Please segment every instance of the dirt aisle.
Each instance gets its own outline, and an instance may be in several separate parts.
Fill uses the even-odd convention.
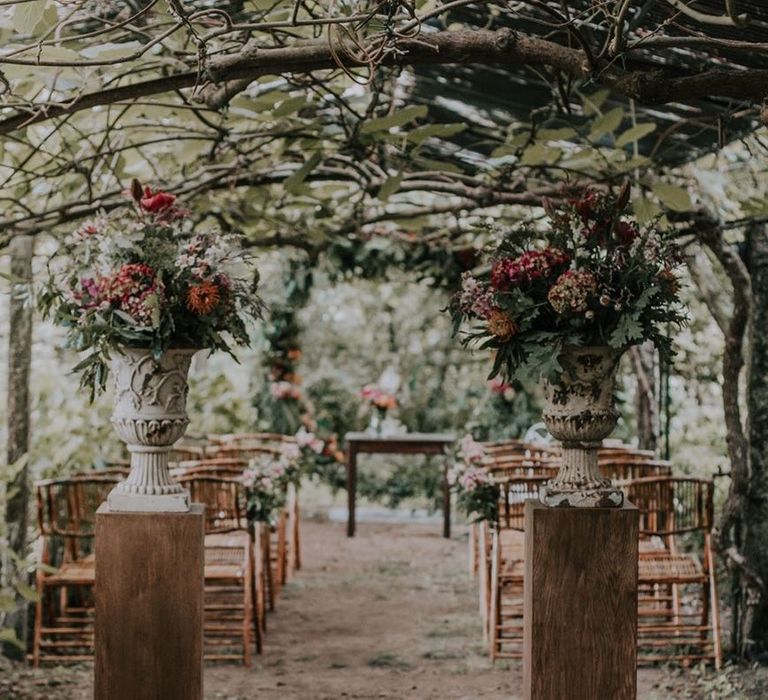
[[[269,618],[265,652],[253,670],[212,668],[205,673],[209,698],[250,698],[311,700],[346,698],[515,698],[520,674],[503,663],[493,670],[485,655],[481,637],[475,589],[466,575],[466,536],[448,541],[439,536],[440,525],[382,524],[361,523],[356,539],[348,540],[340,524],[305,522],[303,529],[304,566],[278,600],[277,611]]]

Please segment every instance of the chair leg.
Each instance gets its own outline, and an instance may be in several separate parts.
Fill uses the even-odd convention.
[[[43,618],[43,603],[46,593],[46,589],[43,580],[44,573],[38,571],[36,577],[36,587],[37,599],[35,605],[35,611],[33,637],[33,667],[39,667],[40,663],[40,654]]]
[[[299,488],[296,489],[293,512],[293,561],[294,569],[298,571],[301,569],[301,554],[300,521]]]
[[[268,607],[269,611],[274,611],[275,607],[275,582],[273,574],[273,570],[271,560],[271,538],[269,530],[265,528],[264,546],[265,550],[264,555],[265,587],[266,586]],[[266,619],[265,624],[266,627]]]
[[[248,586],[251,604],[251,618],[257,654],[261,654],[263,650],[262,645],[262,641],[260,617],[258,606],[258,600],[257,587],[256,552],[253,540],[249,544],[249,567]]]
[[[251,628],[253,620],[252,598],[251,587],[248,582],[252,580],[252,573],[249,565],[245,578],[241,581],[243,590],[243,610],[242,633],[243,655],[243,664],[246,668],[251,666]]]
[[[709,579],[709,590],[711,598],[711,605],[710,603],[712,621],[711,625],[713,637],[715,668],[719,671],[722,666],[722,655],[720,621],[720,609],[712,548],[711,541],[707,541],[705,545]]]
[[[268,588],[267,571],[268,561],[265,565],[265,542],[264,525],[256,522],[255,529],[256,552],[257,556],[255,569],[256,569],[255,577],[256,581],[257,609],[262,639],[266,632],[266,620]]]
[[[489,638],[489,617],[490,595],[490,577],[487,544],[487,526],[482,523],[480,533],[479,574],[479,600],[480,612],[483,629],[483,641],[488,644]]]
[[[277,580],[279,585],[282,586],[286,584],[288,575],[287,568],[287,563],[288,559],[287,554],[287,511],[284,509],[280,514],[278,524],[277,569]]]
[[[500,612],[499,608],[500,600],[500,585],[499,580],[500,574],[501,554],[499,550],[500,543],[498,533],[494,531],[492,545],[492,554],[490,603],[490,607],[488,625],[490,633],[490,655],[492,663],[497,658],[498,652],[498,640]]]
[[[478,572],[477,549],[478,525],[473,522],[470,526],[469,538],[468,543],[469,547],[468,554],[468,569],[470,577],[474,577]]]

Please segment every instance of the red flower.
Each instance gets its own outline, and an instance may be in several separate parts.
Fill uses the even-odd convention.
[[[639,233],[637,228],[634,224],[624,221],[619,221],[616,226],[615,233],[617,238],[624,244],[629,245],[636,239]]]
[[[532,250],[526,252],[514,259],[504,259],[495,261],[492,267],[491,276],[491,283],[494,288],[504,290],[510,286],[531,283],[537,280],[553,276],[560,273],[569,262],[569,258],[566,253],[556,248],[549,247],[542,250]]]
[[[583,223],[586,224],[594,218],[599,202],[599,198],[597,194],[593,192],[587,192],[581,199],[573,200],[571,202]]]
[[[142,209],[151,213],[162,213],[172,208],[176,199],[176,196],[160,190],[153,192],[149,186],[145,186],[143,196],[139,202]]]

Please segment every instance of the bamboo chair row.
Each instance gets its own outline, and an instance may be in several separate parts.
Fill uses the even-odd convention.
[[[267,610],[274,609],[277,592],[300,562],[298,493],[291,487],[288,494],[288,506],[280,515],[275,529],[260,523],[249,529],[245,516],[245,493],[239,478],[251,457],[260,452],[279,454],[278,444],[293,438],[265,434],[249,434],[247,446],[231,438],[221,445],[185,445],[176,450],[174,458],[214,454],[210,459],[180,461],[173,465],[173,475],[191,491],[192,500],[206,504],[205,577],[205,659],[225,661],[239,660],[249,666],[254,645],[257,653],[262,652]],[[93,592],[95,577],[94,541],[96,509],[128,471],[127,465],[120,463],[63,479],[42,480],[35,484],[39,533],[38,550],[40,564],[36,576],[35,621],[30,659],[33,664],[87,661],[93,658],[94,615]],[[255,444],[260,435],[269,441],[265,444]]]
[[[599,462],[601,473],[623,486],[629,500],[637,505],[641,512],[638,610],[639,662],[646,663],[674,661],[686,665],[702,660],[721,666],[720,625],[711,537],[712,519],[712,482],[707,480],[672,477],[670,463],[653,459],[649,453],[612,447],[600,451]],[[557,461],[544,458],[542,451],[532,460],[532,449],[518,445],[500,446],[485,465],[499,485],[499,523],[490,528],[484,523],[473,526],[478,539],[470,538],[470,568],[479,574],[480,606],[484,635],[489,644],[491,657],[522,658],[524,541],[524,500],[537,497],[539,487],[556,473]],[[697,532],[702,542],[701,554],[680,551],[680,539]]]

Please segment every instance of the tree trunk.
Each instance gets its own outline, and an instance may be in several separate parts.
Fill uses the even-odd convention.
[[[731,645],[734,653],[743,657],[747,652],[748,629],[753,616],[754,602],[760,598],[761,586],[742,550],[742,535],[750,475],[748,436],[742,420],[740,394],[740,375],[745,363],[745,340],[752,315],[752,296],[750,275],[736,249],[723,240],[722,233],[715,225],[701,229],[702,241],[708,246],[730,280],[732,289],[732,308],[727,323],[723,317],[719,322],[725,327],[725,341],[723,357],[723,403],[727,450],[731,468],[731,481],[727,498],[721,509],[715,530],[715,542],[719,553],[731,573]]]
[[[631,358],[634,371],[637,378],[637,389],[635,397],[637,423],[638,445],[640,449],[656,451],[658,446],[659,427],[657,382],[656,381],[655,352],[652,344],[646,343],[639,346],[634,346],[631,350]]]
[[[748,392],[749,480],[742,529],[742,553],[757,580],[759,588],[745,601],[747,614],[742,624],[745,637],[742,642],[745,655],[751,657],[768,651],[768,592],[765,587],[768,580],[768,455],[766,451],[768,444],[768,227],[756,226],[749,231],[749,254],[748,263],[752,281],[752,332],[751,355],[748,371]]]
[[[20,461],[27,454],[29,445],[30,417],[29,383],[31,355],[32,323],[31,285],[32,275],[33,238],[29,236],[19,236],[12,239],[10,246],[11,260],[12,289],[10,297],[10,323],[8,365],[7,424],[8,439],[7,452],[7,463],[12,466]],[[8,544],[11,550],[21,558],[26,558],[29,496],[28,467],[22,462],[7,486],[8,496],[5,515]],[[18,596],[15,610],[6,617],[5,626],[14,628],[19,639],[26,640],[26,600]],[[4,562],[4,579],[13,579],[13,563],[9,560]],[[13,647],[9,646],[5,651],[10,654]]]

